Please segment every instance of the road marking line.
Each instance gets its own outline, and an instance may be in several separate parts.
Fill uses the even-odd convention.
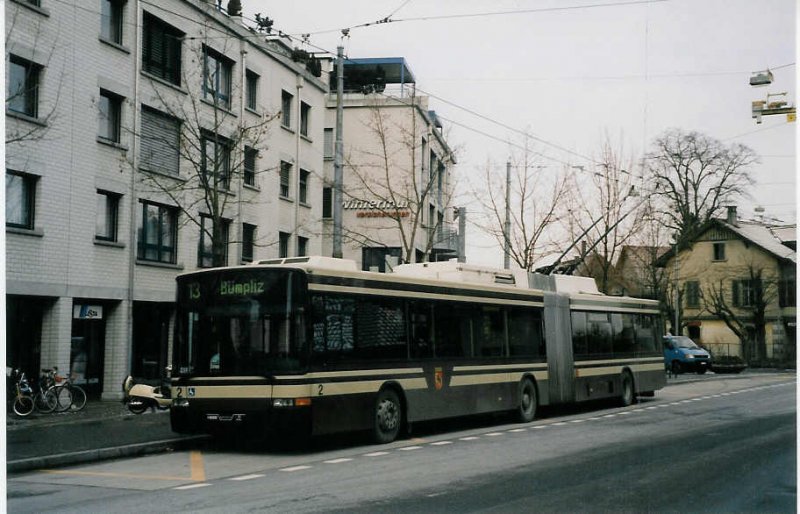
[[[479,439],[479,437],[475,436],[467,436],[469,437],[464,437],[459,439],[459,440],[464,441],[471,441]]]
[[[548,426],[546,425],[542,425],[533,427],[531,427],[535,430],[545,429]]]
[[[193,484],[182,486],[175,487],[172,489],[179,490],[186,490],[210,486],[213,484],[207,483],[196,483],[198,484]]]
[[[559,422],[551,424],[551,426],[561,426],[566,425],[566,422]]]
[[[583,419],[577,419],[575,420],[571,420],[570,423],[581,423],[587,421]]]
[[[137,479],[158,480],[167,480],[184,481],[190,479],[190,477],[180,476],[145,475],[124,473],[104,472],[94,472],[71,470],[55,470],[41,469],[40,473],[85,476],[110,477]]]
[[[653,410],[659,408],[656,406],[648,406],[650,407],[646,407],[645,410]]]
[[[431,446],[440,446],[453,444],[452,441],[440,441],[432,443],[431,442]]]
[[[336,459],[322,461],[327,464],[337,464],[351,461],[354,459],[350,458],[340,458]]]
[[[206,478],[205,477],[205,472],[202,454],[200,451],[190,451],[190,460],[191,480],[198,482],[204,482]]]
[[[373,452],[369,453],[363,455],[366,457],[376,457],[380,456],[387,455],[390,453],[386,451],[375,451],[377,452]]]
[[[587,421],[591,421],[600,420],[603,418],[599,417],[592,417],[587,419],[589,420]]]
[[[503,435],[502,433],[497,432],[494,432],[490,433],[484,434],[485,436],[490,437],[495,437]]]
[[[518,428],[514,429],[508,430],[508,432],[514,433],[523,432],[524,432],[528,429],[522,428]]]
[[[309,469],[313,466],[303,465],[299,465],[297,466],[290,467],[279,469],[279,471],[288,472],[294,472]]]
[[[617,416],[614,414],[608,414],[610,415],[601,416],[604,418],[613,418]]]
[[[630,411],[626,411],[624,412],[620,412],[619,415],[621,416],[626,415],[630,415],[631,413]]]
[[[251,475],[247,475],[230,478],[227,480],[236,481],[243,481],[248,480],[265,477],[265,475],[263,474],[249,474]]]
[[[398,448],[398,451],[411,451],[423,448],[420,446],[407,446],[405,447]]]

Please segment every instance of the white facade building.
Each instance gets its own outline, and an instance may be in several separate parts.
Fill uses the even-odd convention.
[[[434,111],[428,110],[428,97],[416,94],[414,77],[404,58],[381,58],[359,59],[348,58],[344,64],[343,128],[343,234],[342,253],[344,258],[356,260],[361,269],[379,271],[400,263],[445,260],[457,256],[457,236],[453,223],[452,197],[454,188],[453,173],[455,158],[442,133],[442,127]],[[334,179],[334,146],[337,100],[335,67],[330,75],[330,87],[326,123],[324,211],[325,235],[323,243],[323,255],[332,255],[332,187]]]
[[[7,363],[36,376],[40,367],[58,366],[104,398],[119,398],[121,381],[127,373],[155,380],[168,362],[176,274],[214,264],[238,264],[256,259],[322,253],[322,213],[323,139],[328,85],[308,70],[314,67],[292,60],[291,47],[242,26],[241,21],[216,10],[213,3],[196,0],[167,0],[156,2],[103,0],[92,4],[79,0],[10,0],[5,3],[7,100],[6,105],[6,225]],[[214,219],[228,244],[216,249],[210,244]],[[204,192],[220,193],[209,203]]]

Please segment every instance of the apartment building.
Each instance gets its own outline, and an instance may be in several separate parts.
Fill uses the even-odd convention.
[[[414,74],[403,57],[384,58],[348,58],[344,60],[343,132],[342,254],[344,258],[355,260],[361,269],[384,272],[397,263],[445,260],[457,257],[457,230],[454,225],[453,198],[455,157],[447,142],[435,112],[428,109],[428,96],[417,94]],[[330,94],[328,98],[325,124],[323,210],[323,255],[332,255],[334,161],[337,96],[335,67],[330,73]]]
[[[91,392],[109,400],[120,397],[120,381],[130,372],[145,379],[156,379],[170,359],[175,275],[211,265],[235,265],[259,259],[321,253],[323,150],[328,84],[283,41],[243,26],[240,18],[227,15],[212,2],[197,0],[96,0],[9,0],[5,5],[7,98],[6,103],[6,224],[7,363],[35,375],[42,366],[67,370]]]

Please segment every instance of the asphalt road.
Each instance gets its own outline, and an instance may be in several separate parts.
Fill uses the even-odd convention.
[[[465,420],[421,427],[415,437],[384,446],[365,446],[359,437],[324,440],[307,450],[271,448],[261,449],[211,447],[65,469],[41,471],[13,477],[8,482],[8,512],[142,512],[252,512],[628,512],[796,512],[796,400],[794,375],[768,375],[741,379],[719,379],[671,386],[635,406],[621,409],[602,404],[542,413],[545,417],[529,424],[503,424],[497,419]]]

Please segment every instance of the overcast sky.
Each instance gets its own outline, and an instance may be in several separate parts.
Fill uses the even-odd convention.
[[[306,0],[299,2],[242,0],[246,17],[258,12],[275,20],[275,28],[294,35],[311,33],[309,51],[334,50],[343,41],[347,57],[405,57],[417,80],[417,87],[450,103],[432,97],[429,107],[450,121],[449,143],[459,149],[457,174],[478,174],[488,159],[502,164],[511,152],[507,140],[519,141],[518,134],[452,105],[461,106],[516,129],[524,130],[555,146],[538,143],[536,150],[544,153],[542,174],[566,165],[588,165],[580,156],[596,156],[606,133],[639,158],[653,139],[669,127],[699,131],[720,140],[748,145],[761,156],[761,163],[751,170],[758,185],[740,205],[741,216],[750,217],[756,204],[764,207],[767,214],[792,223],[796,218],[796,123],[787,123],[786,116],[767,116],[759,126],[751,117],[751,101],[765,98],[767,93],[788,92],[788,102],[796,102],[796,19],[795,0],[673,0],[645,2],[618,0],[336,0]],[[469,237],[467,250],[470,262],[502,265],[502,251],[481,238]],[[751,72],[771,68],[776,79],[767,89],[748,86]],[[397,21],[360,28],[354,26],[389,17]],[[353,27],[348,38],[342,40],[339,28]]]

